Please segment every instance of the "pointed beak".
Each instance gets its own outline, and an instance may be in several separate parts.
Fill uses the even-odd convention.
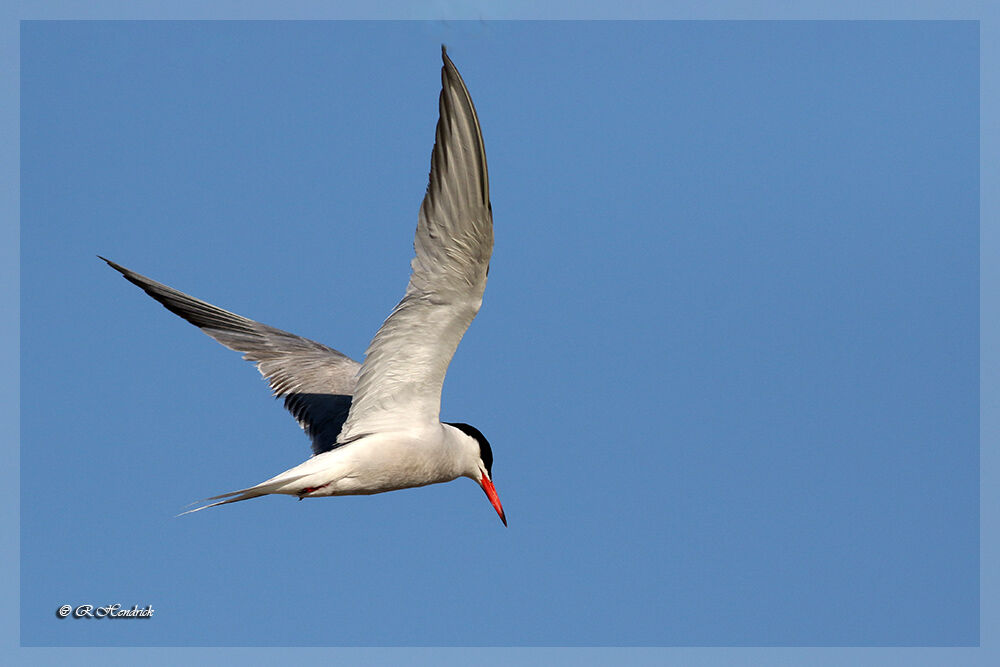
[[[497,512],[506,528],[507,524],[505,514],[499,499],[494,485],[490,479],[484,474],[480,482],[480,484],[494,508]]]

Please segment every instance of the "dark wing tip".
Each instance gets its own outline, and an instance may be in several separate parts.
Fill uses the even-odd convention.
[[[173,289],[159,284],[154,281],[112,261],[98,254],[98,258],[106,262],[112,268],[120,273],[125,279],[141,288],[155,298],[162,301],[149,291],[148,286],[150,285],[162,287],[172,291]]]
[[[482,198],[482,204],[489,207],[489,194],[488,173],[482,136],[477,113],[469,91],[458,69],[447,54],[446,46],[442,43],[442,53],[443,65],[441,71],[442,88],[439,98],[439,119],[437,127],[435,147],[432,153],[432,180],[434,172],[434,154],[441,150],[443,155],[445,148],[444,131],[454,132],[455,117],[466,117],[472,125],[464,130],[469,136],[461,137],[462,145],[475,151],[478,157],[478,164],[479,179],[478,188]]]
[[[96,257],[105,261],[113,269],[124,276],[129,282],[135,282],[128,276],[130,274],[136,275],[134,271],[127,269],[122,265],[112,261],[106,257],[99,255]]]
[[[457,73],[457,69],[453,62],[448,55],[446,49],[445,45],[442,44],[442,84],[445,85],[449,77],[454,77],[453,73]]]
[[[468,95],[467,89],[457,68],[447,53],[446,46],[442,44],[442,84],[446,86],[449,79],[452,81],[452,85],[460,88],[464,90],[466,95]]]
[[[123,272],[125,271],[124,267],[123,267],[108,259],[98,254],[97,257],[119,272]]]

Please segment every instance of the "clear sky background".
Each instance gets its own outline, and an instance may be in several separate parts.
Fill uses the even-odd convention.
[[[23,26],[21,66],[21,406],[21,639],[27,645],[968,645],[979,639],[978,28],[975,23],[35,23]],[[357,358],[404,289],[436,121],[441,42],[446,43],[480,111],[490,168],[496,247],[483,309],[459,349],[445,384],[442,418],[476,424],[494,444],[494,479],[511,523],[504,530],[479,488],[467,481],[369,497],[309,500],[265,498],[175,519],[189,501],[256,483],[305,459],[309,444],[251,366],[158,305],[94,258],[97,253],[233,311],[326,343]],[[56,619],[59,604],[152,604],[157,622],[84,623]]]

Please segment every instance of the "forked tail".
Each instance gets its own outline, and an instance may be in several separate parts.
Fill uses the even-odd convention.
[[[246,489],[226,493],[196,501],[188,506],[214,501],[180,513],[177,517],[213,507],[259,497],[278,492],[292,482],[306,475],[301,475],[293,477],[276,478]]]

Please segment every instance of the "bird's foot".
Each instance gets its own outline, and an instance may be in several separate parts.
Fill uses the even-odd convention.
[[[298,493],[299,500],[301,500],[308,495],[318,490],[323,488],[329,484],[325,484],[317,487],[307,487],[299,492]]]

